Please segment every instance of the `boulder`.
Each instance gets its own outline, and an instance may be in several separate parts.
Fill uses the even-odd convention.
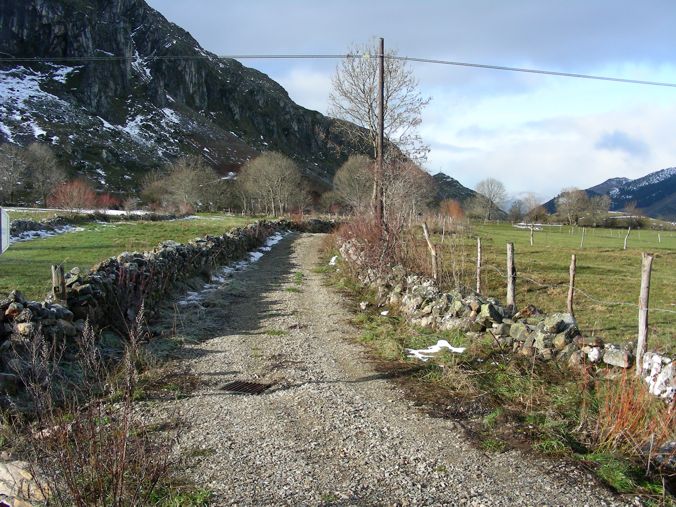
[[[493,324],[493,331],[496,336],[509,336],[511,327],[510,324],[507,324],[503,322],[504,323],[497,324]]]
[[[479,318],[485,322],[488,321],[488,322],[501,323],[503,316],[501,311],[496,306],[491,303],[481,305],[480,309]]]
[[[36,332],[37,328],[36,324],[32,322],[24,322],[16,324],[17,332],[22,336],[30,336]]]
[[[38,482],[31,471],[31,467],[28,463],[20,461],[0,463],[0,498],[6,497],[10,499],[9,505],[13,507],[34,505],[32,502],[45,502],[49,494],[49,489],[44,482]]]
[[[618,367],[623,368],[629,368],[632,362],[632,358],[630,353],[617,347],[606,345],[606,347],[603,356],[603,362],[609,365]]]
[[[537,350],[541,351],[545,349],[551,348],[553,343],[554,335],[538,331],[535,335],[533,345]]]
[[[520,341],[524,341],[532,332],[532,328],[526,324],[521,322],[516,322],[510,326],[510,336],[515,339]]]
[[[562,332],[573,326],[577,325],[575,318],[570,313],[555,313],[545,317],[543,324],[543,330],[549,333],[557,334]]]

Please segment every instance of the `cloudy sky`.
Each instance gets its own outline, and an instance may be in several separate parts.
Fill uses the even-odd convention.
[[[345,53],[351,45],[384,36],[386,46],[405,56],[482,63],[676,83],[676,4],[675,0],[454,0],[384,1],[346,0],[330,2],[303,0],[147,0],[150,5],[187,30],[207,49],[218,54],[293,53],[331,54]],[[432,173],[443,171],[470,187],[489,175],[502,180],[513,197],[530,190],[547,199],[566,186],[588,187],[617,176],[636,178],[661,168],[676,166],[676,89],[416,63],[411,65],[423,93],[433,98],[423,117],[421,134],[432,149],[425,168]],[[244,64],[261,70],[280,82],[299,105],[326,113],[331,77],[335,71],[336,60],[243,60]]]

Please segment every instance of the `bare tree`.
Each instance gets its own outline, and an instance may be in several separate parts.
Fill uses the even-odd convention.
[[[521,221],[523,219],[525,212],[525,203],[520,199],[516,199],[518,200],[513,201],[509,209],[508,214],[508,219],[513,223]]]
[[[374,158],[376,157],[378,124],[377,98],[378,64],[376,45],[372,43],[350,47],[350,54],[355,55],[341,61],[332,80],[333,89],[329,97],[329,115],[351,122],[363,128],[356,129],[348,123],[338,125],[344,135],[358,143],[366,144],[372,148]],[[384,136],[388,141],[397,145],[400,150],[412,159],[424,159],[429,151],[429,147],[423,143],[417,129],[421,122],[421,113],[431,99],[422,95],[418,90],[418,82],[412,71],[405,62],[396,58],[396,52],[390,51],[385,54],[384,67]]]
[[[504,184],[495,178],[490,177],[481,181],[477,184],[475,190],[485,199],[479,199],[476,204],[482,207],[484,212],[484,219],[487,221],[495,217],[496,212],[501,208],[507,196]]]
[[[53,152],[48,146],[38,143],[32,143],[26,150],[25,156],[31,181],[31,188],[34,199],[39,200],[45,205],[49,194],[62,182],[66,179],[65,171],[61,168]]]
[[[20,147],[8,143],[0,144],[0,202],[11,203],[15,203],[16,194],[22,187],[27,175],[27,169],[23,151]]]
[[[541,199],[538,198],[537,195],[531,192],[527,192],[522,198],[521,201],[523,202],[524,210],[523,210],[525,215],[529,215],[531,211],[532,211],[536,208],[541,205]]]
[[[595,226],[602,222],[607,217],[609,209],[611,204],[611,198],[607,195],[600,195],[592,197],[589,201],[589,210],[593,221],[593,225]]]
[[[586,192],[577,188],[571,187],[569,188],[564,188],[559,196],[556,200],[556,206],[557,212],[561,217],[565,218],[569,225],[577,225],[583,214],[589,210],[589,198]]]
[[[144,177],[142,195],[145,201],[156,207],[163,209],[185,213],[201,209],[213,209],[217,206],[214,200],[220,197],[218,191],[222,186],[222,180],[215,171],[208,166],[201,156],[187,156],[179,159],[171,164],[165,174],[158,172],[151,173]]]
[[[345,205],[350,207],[352,211],[357,212],[363,211],[370,203],[371,197],[371,189],[373,185],[373,161],[367,157],[362,155],[352,155],[348,159],[338,170],[333,179],[334,191],[340,202]]]
[[[405,224],[409,223],[420,214],[427,210],[435,195],[435,190],[431,176],[417,165],[409,161],[394,161],[385,166],[383,185],[385,211],[388,225],[391,230],[401,230]]]
[[[266,152],[245,164],[238,176],[237,183],[243,193],[249,197],[250,205],[266,213],[276,216],[295,207],[301,207],[305,205],[307,196],[303,178],[297,165],[289,158],[279,152]]]

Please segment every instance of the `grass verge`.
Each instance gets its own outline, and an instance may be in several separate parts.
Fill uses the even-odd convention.
[[[516,448],[576,464],[594,472],[599,479],[620,494],[640,495],[646,502],[673,505],[674,469],[661,465],[674,458],[674,451],[663,456],[642,444],[651,441],[663,443],[676,439],[676,415],[674,409],[648,394],[643,384],[627,372],[619,381],[572,371],[561,365],[513,355],[499,347],[492,338],[469,337],[460,333],[436,332],[411,326],[392,308],[387,316],[381,315],[374,293],[361,286],[341,263],[333,269],[327,269],[328,259],[336,254],[329,239],[318,271],[326,273],[328,282],[347,295],[355,311],[354,323],[361,329],[360,341],[368,347],[377,359],[378,368],[400,383],[406,392],[432,415],[460,420],[479,447],[488,452],[502,452],[507,449]],[[408,348],[422,348],[435,343],[440,339],[447,339],[452,345],[468,347],[462,356],[445,352],[426,364],[407,359],[404,350]],[[366,310],[361,310],[359,302],[367,302]]]

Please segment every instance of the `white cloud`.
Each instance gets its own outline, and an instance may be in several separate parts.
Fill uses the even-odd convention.
[[[658,169],[673,166],[676,160],[676,140],[669,133],[676,110],[676,105],[668,108],[644,108],[573,118],[551,118],[551,125],[564,124],[565,128],[559,136],[554,129],[533,130],[527,125],[519,125],[496,132],[488,139],[482,134],[468,141],[480,147],[480,151],[466,151],[461,153],[441,147],[434,151],[429,163],[437,166],[466,185],[473,186],[483,178],[490,176],[503,180],[509,193],[516,194],[525,191],[532,191],[551,197],[567,186],[590,187],[612,177],[622,176],[636,178]],[[627,138],[649,140],[642,158],[624,150],[609,150],[604,146],[599,146],[599,140],[607,136],[610,129],[624,133]],[[447,142],[453,145],[454,133],[449,133]],[[467,134],[460,137],[467,144]]]
[[[328,96],[331,86],[331,76],[326,72],[300,67],[294,67],[286,73],[275,77],[276,79],[287,91],[292,100],[306,108],[326,113]]]

